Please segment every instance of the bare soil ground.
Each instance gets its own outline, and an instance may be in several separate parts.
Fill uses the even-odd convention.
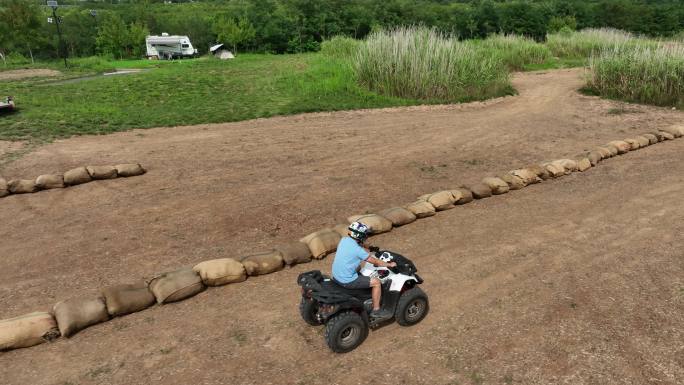
[[[409,329],[393,324],[372,332],[362,347],[347,355],[334,355],[325,346],[322,329],[307,326],[298,317],[296,275],[313,268],[328,271],[332,258],[204,292],[189,300],[151,309],[88,328],[70,339],[0,354],[0,382],[10,384],[353,384],[380,382],[407,384],[680,384],[684,382],[684,246],[684,139],[676,139],[602,162],[599,167],[500,196],[471,203],[374,238],[372,242],[411,257],[416,262],[431,302],[431,312],[423,322]],[[30,177],[82,165],[139,161],[150,170],[145,176],[92,183],[67,189],[0,199],[0,268],[0,319],[49,308],[57,300],[96,293],[98,288],[211,258],[237,256],[300,237],[308,232],[343,221],[348,215],[410,202],[420,194],[479,180],[483,177],[530,163],[570,156],[585,148],[683,121],[679,111],[606,101],[578,94],[580,70],[517,74],[515,84],[521,95],[469,105],[313,114],[228,124],[142,130],[99,137],[74,138],[44,146],[4,167],[3,177]]]
[[[62,75],[60,71],[49,69],[19,69],[17,70],[0,71],[0,81],[16,80],[28,78],[41,77],[50,77]]]

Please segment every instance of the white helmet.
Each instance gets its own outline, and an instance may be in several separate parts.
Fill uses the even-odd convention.
[[[360,222],[354,222],[349,225],[348,229],[350,233],[350,237],[360,242],[364,242],[367,238],[372,232],[370,227]]]

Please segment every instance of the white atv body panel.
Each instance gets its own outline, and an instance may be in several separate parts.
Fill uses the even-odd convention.
[[[418,279],[412,275],[396,274],[387,268],[383,267],[376,267],[370,263],[366,262],[360,272],[360,274],[373,278],[378,278],[383,283],[390,279],[391,282],[390,291],[400,291],[403,287],[405,283],[412,280],[418,282]],[[386,262],[391,262],[392,260],[391,254],[385,252],[378,258]],[[390,273],[382,279],[377,272],[381,271],[386,271]]]

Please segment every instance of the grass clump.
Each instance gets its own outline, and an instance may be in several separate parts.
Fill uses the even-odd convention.
[[[598,54],[590,58],[589,63],[591,69],[587,85],[589,90],[601,96],[635,102],[667,106],[684,107],[684,47],[680,45],[664,45],[657,47],[648,46],[634,47],[626,45],[621,45],[605,49]]]
[[[337,36],[325,41],[321,45],[321,53],[326,56],[337,59],[351,60],[357,53],[361,42],[355,39],[343,36]]]
[[[551,52],[547,46],[536,42],[532,39],[517,35],[496,34],[491,36],[484,40],[476,40],[470,43],[481,49],[488,51],[495,55],[500,56],[502,61],[507,65],[510,70],[523,70],[529,65],[546,63],[551,57]]]
[[[625,48],[636,48],[645,46],[654,47],[658,46],[657,42],[641,38],[636,37],[630,33],[620,30],[608,28],[590,29],[592,28],[579,31],[563,31],[556,33],[547,35],[547,45],[554,55],[559,57],[580,58],[587,58],[603,50],[619,46]]]
[[[370,90],[386,95],[407,98],[453,102],[483,99],[512,93],[508,71],[501,58],[485,50],[476,49],[471,45],[460,42],[433,29],[424,27],[407,27],[390,30],[383,30],[372,33],[360,47],[353,65],[358,82]]]

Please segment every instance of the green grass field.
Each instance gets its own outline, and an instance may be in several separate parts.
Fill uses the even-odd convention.
[[[113,68],[150,68],[145,72],[127,75],[101,76],[80,81],[72,79],[64,80],[86,70],[86,66],[67,72],[63,78],[55,79],[45,78],[0,83],[2,94],[14,95],[19,112],[0,117],[0,140],[25,140],[42,141],[84,134],[102,134],[137,128],[237,121],[261,117],[309,112],[410,105],[430,102],[382,96],[364,90],[357,85],[348,66],[318,54],[284,55],[254,55],[244,54],[233,60],[221,61],[208,58],[167,62],[141,60],[111,62]]]

